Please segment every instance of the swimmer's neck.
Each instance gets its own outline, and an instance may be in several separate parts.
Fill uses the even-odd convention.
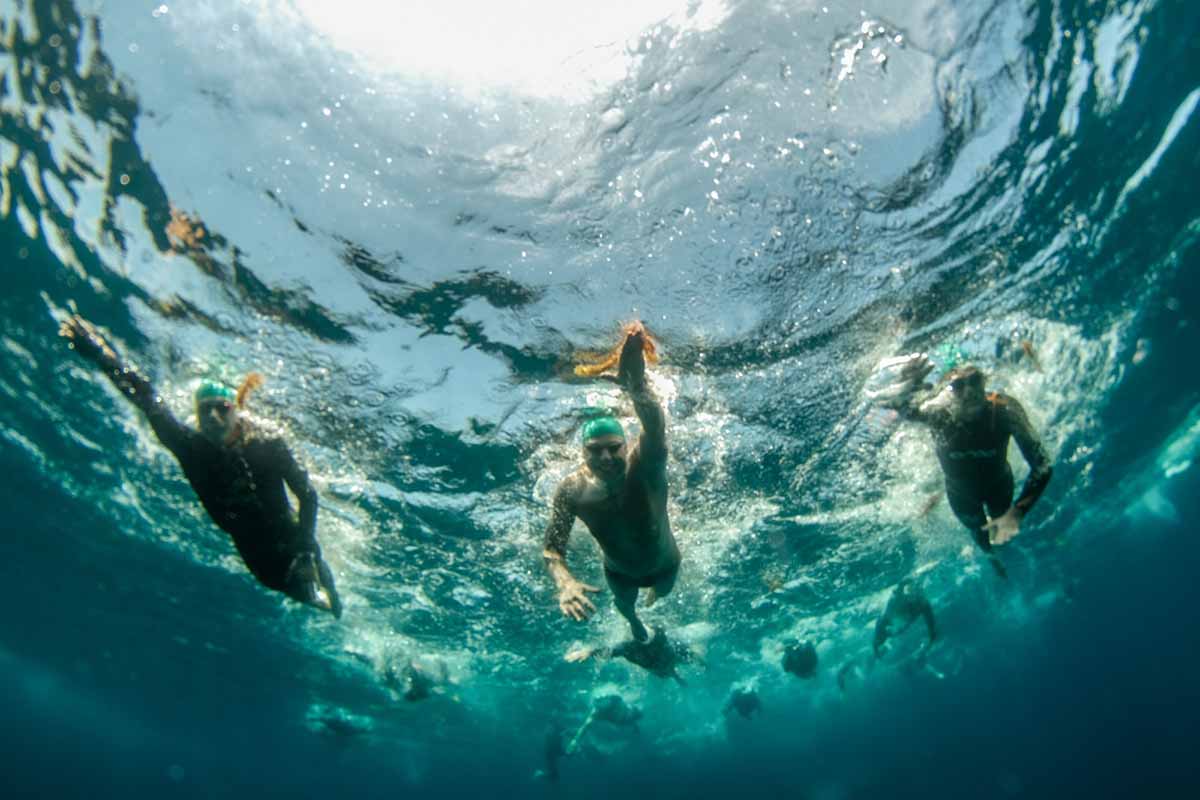
[[[626,475],[624,470],[611,476],[605,476],[590,469],[586,470],[593,484],[603,489],[608,497],[618,497],[621,495],[625,482]]]

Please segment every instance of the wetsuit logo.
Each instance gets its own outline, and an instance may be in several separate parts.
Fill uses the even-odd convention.
[[[994,458],[998,452],[994,449],[988,449],[986,450],[970,450],[952,451],[948,453],[948,457],[953,460],[982,459],[987,459]]]

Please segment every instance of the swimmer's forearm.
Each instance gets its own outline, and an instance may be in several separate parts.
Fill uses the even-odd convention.
[[[576,580],[567,567],[564,554],[551,548],[545,548],[543,552],[543,559],[556,585],[561,588]]]
[[[884,404],[885,406],[894,410],[904,419],[916,422],[928,422],[928,414],[922,407],[932,399],[930,391],[923,386],[916,388],[911,392],[895,399],[894,403]]]
[[[300,504],[299,519],[302,530],[307,534],[311,536],[315,536],[318,507],[317,493],[310,485],[307,492],[300,499]]]
[[[665,417],[660,403],[657,397],[647,384],[643,383],[634,387],[629,387],[628,392],[634,404],[635,410],[644,431],[658,437],[662,437],[665,432]]]
[[[1026,480],[1023,489],[1014,506],[1020,514],[1024,515],[1030,510],[1040,497],[1051,479],[1053,471],[1050,465],[1046,464],[1035,467]]]
[[[114,386],[145,414],[150,415],[157,410],[160,404],[153,386],[136,368],[128,365],[110,351],[94,354],[93,360]]]

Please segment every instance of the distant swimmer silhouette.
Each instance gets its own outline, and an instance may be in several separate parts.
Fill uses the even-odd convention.
[[[785,648],[781,663],[783,669],[801,679],[810,679],[816,676],[818,664],[818,656],[815,646],[809,642],[791,642]]]
[[[620,694],[611,693],[596,697],[591,710],[564,749],[564,755],[572,755],[578,752],[584,736],[596,722],[604,722],[616,729],[623,729],[635,734],[640,732],[639,723],[644,713],[639,707],[628,704]]]
[[[71,316],[59,330],[77,352],[100,368],[108,379],[146,415],[157,438],[174,456],[211,519],[231,537],[246,566],[263,585],[340,617],[342,609],[332,573],[323,558],[315,535],[319,499],[305,472],[281,437],[244,414],[245,398],[263,379],[252,374],[238,390],[206,380],[194,394],[199,431],[177,421],[146,378],[121,360],[97,329],[79,316]],[[299,517],[293,512],[285,487],[291,490],[299,501]]]
[[[733,687],[723,709],[727,719],[734,713],[745,719],[752,719],[755,714],[762,712],[762,703],[756,688],[752,685]]]
[[[604,558],[604,572],[617,609],[629,623],[634,639],[644,641],[649,635],[634,611],[639,589],[648,587],[647,605],[672,591],[682,557],[670,527],[667,509],[667,448],[664,412],[645,378],[646,354],[655,352],[650,338],[640,321],[627,326],[617,362],[617,381],[631,398],[642,428],[638,443],[628,449],[623,428],[616,418],[605,413],[585,421],[581,435],[583,465],[559,484],[552,501],[551,519],[545,534],[543,558],[555,582],[561,613],[576,620],[586,620],[596,608],[586,594],[600,589],[578,581],[566,567],[566,546],[576,517],[582,520],[601,548]]]
[[[386,686],[402,696],[407,702],[418,702],[432,697],[437,688],[447,685],[450,681],[449,671],[444,662],[437,662],[430,668],[410,659],[402,667],[397,663],[388,663],[383,670],[383,679]]]
[[[956,516],[971,532],[978,546],[988,553],[1019,535],[1021,522],[1044,491],[1052,476],[1051,460],[1019,401],[1009,395],[985,392],[985,373],[970,365],[949,370],[936,388],[922,382],[935,365],[924,353],[891,359],[886,365],[900,368],[900,380],[875,396],[882,405],[896,410],[904,418],[926,424],[932,433],[936,453],[944,475],[947,500]],[[1019,497],[1013,503],[1014,479],[1007,457],[1009,441],[1014,438],[1031,470]],[[993,558],[993,565],[1003,574],[1003,566]]]
[[[874,633],[873,650],[876,658],[882,658],[888,650],[889,640],[903,633],[918,619],[923,619],[927,630],[928,638],[919,651],[918,656],[924,655],[938,637],[932,606],[916,582],[911,579],[905,579],[900,582],[893,591],[883,612],[877,620]]]
[[[565,757],[569,755],[564,744],[564,730],[556,723],[551,723],[547,728],[543,737],[543,755],[544,767],[534,773],[534,777],[544,779],[550,782],[557,783],[560,778],[559,762]]]
[[[566,660],[570,662],[579,662],[592,658],[623,658],[659,677],[672,678],[682,685],[687,685],[677,671],[677,666],[682,663],[690,663],[699,659],[691,649],[681,642],[671,639],[661,627],[655,626],[649,639],[645,641],[629,640],[613,647],[584,647],[567,654]]]

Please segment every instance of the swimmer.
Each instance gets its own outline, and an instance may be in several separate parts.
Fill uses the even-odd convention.
[[[1022,520],[1041,496],[1053,473],[1050,459],[1019,401],[1009,395],[985,392],[985,373],[970,365],[949,370],[936,388],[921,382],[935,366],[924,353],[904,357],[900,381],[877,395],[881,403],[896,410],[902,417],[923,423],[930,428],[945,481],[946,497],[955,515],[971,532],[979,547],[990,554],[994,546],[1006,544],[1019,534]],[[1013,502],[1014,480],[1007,456],[1009,441],[1014,438],[1031,471],[1018,498]],[[993,558],[993,564],[1003,576],[1003,566]]]
[[[395,662],[388,662],[382,669],[383,684],[409,702],[416,702],[427,699],[433,695],[435,688],[449,683],[449,670],[443,662],[437,662],[437,671],[425,667],[413,660],[409,660],[402,668]]]
[[[341,708],[318,704],[311,706],[306,716],[306,724],[313,732],[343,739],[350,739],[370,734],[374,728],[374,724],[370,717],[354,714]]]
[[[581,435],[583,465],[561,483],[552,500],[551,519],[545,534],[543,557],[556,585],[561,613],[579,622],[588,618],[596,609],[586,594],[600,591],[597,587],[580,582],[568,570],[565,559],[568,539],[576,517],[583,521],[603,552],[604,573],[617,609],[628,622],[635,640],[646,641],[649,633],[634,612],[639,590],[647,587],[647,606],[672,591],[682,558],[668,521],[667,448],[664,412],[645,378],[645,353],[649,335],[639,321],[627,326],[619,358],[617,381],[631,397],[643,431],[634,447],[628,448],[623,428],[614,416],[598,416],[584,422]]]
[[[903,633],[919,618],[924,620],[928,634],[928,638],[917,655],[918,659],[927,652],[937,638],[937,634],[932,606],[918,585],[910,579],[904,579],[897,585],[875,627],[873,649],[876,658],[882,658],[887,652],[889,639]]]
[[[559,763],[563,757],[570,755],[563,744],[563,731],[559,725],[553,723],[547,728],[543,741],[543,756],[545,768],[534,773],[536,778],[543,778],[551,782],[558,783],[560,776]]]
[[[812,679],[816,674],[818,663],[818,656],[815,646],[810,642],[792,642],[785,649],[781,664],[784,671],[788,672],[802,679]]]
[[[613,647],[584,647],[567,654],[565,658],[569,662],[581,662],[590,658],[623,658],[661,678],[673,678],[681,685],[687,685],[675,668],[681,663],[689,663],[698,659],[695,653],[681,642],[671,640],[660,626],[655,626],[651,637],[646,641],[630,640]]]
[[[607,694],[596,698],[588,715],[565,748],[565,755],[573,755],[578,751],[582,738],[595,722],[606,722],[617,728],[628,728],[634,733],[639,733],[639,722],[643,714],[640,708],[630,705],[618,694]]]
[[[751,719],[755,713],[761,712],[762,704],[756,689],[752,686],[733,687],[723,711],[727,718],[734,711],[745,719]]]
[[[100,368],[108,379],[146,415],[157,438],[177,459],[186,477],[211,519],[230,536],[248,569],[265,586],[340,617],[342,609],[332,573],[322,557],[315,533],[319,498],[306,473],[281,437],[262,429],[243,412],[246,395],[262,381],[252,374],[240,391],[206,380],[194,395],[199,431],[177,421],[150,384],[135,368],[124,363],[94,326],[76,315],[63,322],[60,332],[77,352]],[[290,505],[285,485],[299,500],[298,517]]]
[[[843,694],[847,693],[869,675],[875,662],[873,659],[865,659],[861,657],[854,657],[845,662],[838,670],[836,678],[839,689]]]

